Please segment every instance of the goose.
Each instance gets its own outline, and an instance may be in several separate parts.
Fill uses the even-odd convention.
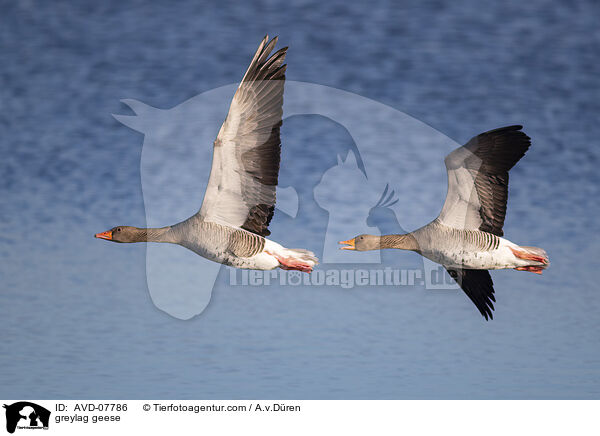
[[[289,249],[267,238],[270,234],[268,227],[274,213],[281,149],[280,133],[286,65],[284,63],[287,47],[281,49],[270,56],[277,42],[277,36],[269,41],[268,34],[261,42],[234,95],[229,111],[213,145],[212,166],[202,205],[197,213],[184,221],[163,228],[141,228],[129,226],[118,226],[94,236],[98,238],[118,243],[155,242],[178,244],[212,261],[238,268],[264,270],[279,268],[310,273],[318,261],[313,252],[303,249]]]
[[[443,266],[471,300],[486,320],[493,319],[494,286],[488,270],[501,269],[513,269],[541,274],[550,263],[545,251],[538,247],[520,246],[502,237],[508,194],[508,171],[524,156],[532,141],[522,130],[522,126],[514,125],[488,131],[472,138],[468,143],[452,152],[445,158],[448,180],[448,189],[446,199],[439,216],[430,223],[410,233],[378,236],[364,234],[339,243],[344,245],[340,249],[364,251],[390,248],[414,251]]]

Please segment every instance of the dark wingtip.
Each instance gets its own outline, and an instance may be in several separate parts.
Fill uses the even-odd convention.
[[[485,135],[493,133],[511,131],[515,131],[522,130],[524,126],[520,125],[511,125],[507,126],[501,127],[495,129],[489,130],[481,134]]]

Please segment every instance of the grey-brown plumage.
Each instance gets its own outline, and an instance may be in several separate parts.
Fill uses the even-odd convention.
[[[265,246],[265,238],[249,231],[221,224],[202,220],[199,216],[195,216],[172,227],[169,234],[171,242],[179,244],[207,258],[232,266],[240,266],[239,259],[251,258],[262,252]]]

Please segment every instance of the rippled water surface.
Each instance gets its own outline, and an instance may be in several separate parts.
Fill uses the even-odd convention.
[[[0,329],[3,333],[0,357],[0,397],[11,398],[420,398],[598,398],[600,390],[600,307],[596,275],[599,265],[599,195],[600,32],[597,25],[600,7],[592,1],[570,6],[539,0],[486,7],[473,0],[451,4],[434,1],[351,3],[336,0],[325,4],[317,1],[241,3],[227,7],[221,2],[150,6],[112,1],[84,6],[62,6],[23,1],[3,7],[0,30],[1,75],[0,104]],[[92,239],[93,234],[119,224],[145,225],[140,166],[143,136],[117,122],[110,114],[130,114],[119,99],[134,98],[161,109],[170,109],[200,93],[238,81],[263,34],[280,35],[281,44],[290,46],[287,79],[335,87],[369,98],[407,114],[461,144],[478,132],[509,124],[523,124],[534,145],[511,173],[511,193],[504,233],[514,242],[545,247],[553,264],[542,276],[512,271],[493,272],[498,303],[493,322],[484,322],[464,294],[428,291],[421,286],[385,287],[229,286],[229,269],[221,269],[209,306],[201,315],[182,322],[154,306],[146,283],[146,248],[143,244],[118,245]],[[351,228],[353,207],[377,202],[354,195],[351,186],[337,186],[322,175],[355,146],[347,128],[325,117],[304,115],[287,118],[282,129],[283,159],[280,183],[298,194],[297,218],[278,212],[271,225],[273,238],[285,245],[313,248],[321,257],[330,217]],[[426,140],[399,135],[396,146],[371,144],[369,162],[385,180],[397,180],[397,219],[381,224],[411,231],[437,215],[446,191],[442,149],[428,149]],[[423,262],[413,253],[385,253],[385,262],[404,268],[422,268]],[[202,194],[192,188],[180,194],[192,213],[199,206]],[[348,209],[323,207],[332,192]]]

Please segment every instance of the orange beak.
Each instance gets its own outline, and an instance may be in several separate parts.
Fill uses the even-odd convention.
[[[352,239],[345,241],[340,241],[339,244],[346,244],[347,246],[340,247],[341,250],[356,250],[355,245],[355,238],[352,238]]]
[[[104,232],[96,234],[95,235],[96,238],[99,238],[107,240],[112,240],[112,231],[110,230]]]

